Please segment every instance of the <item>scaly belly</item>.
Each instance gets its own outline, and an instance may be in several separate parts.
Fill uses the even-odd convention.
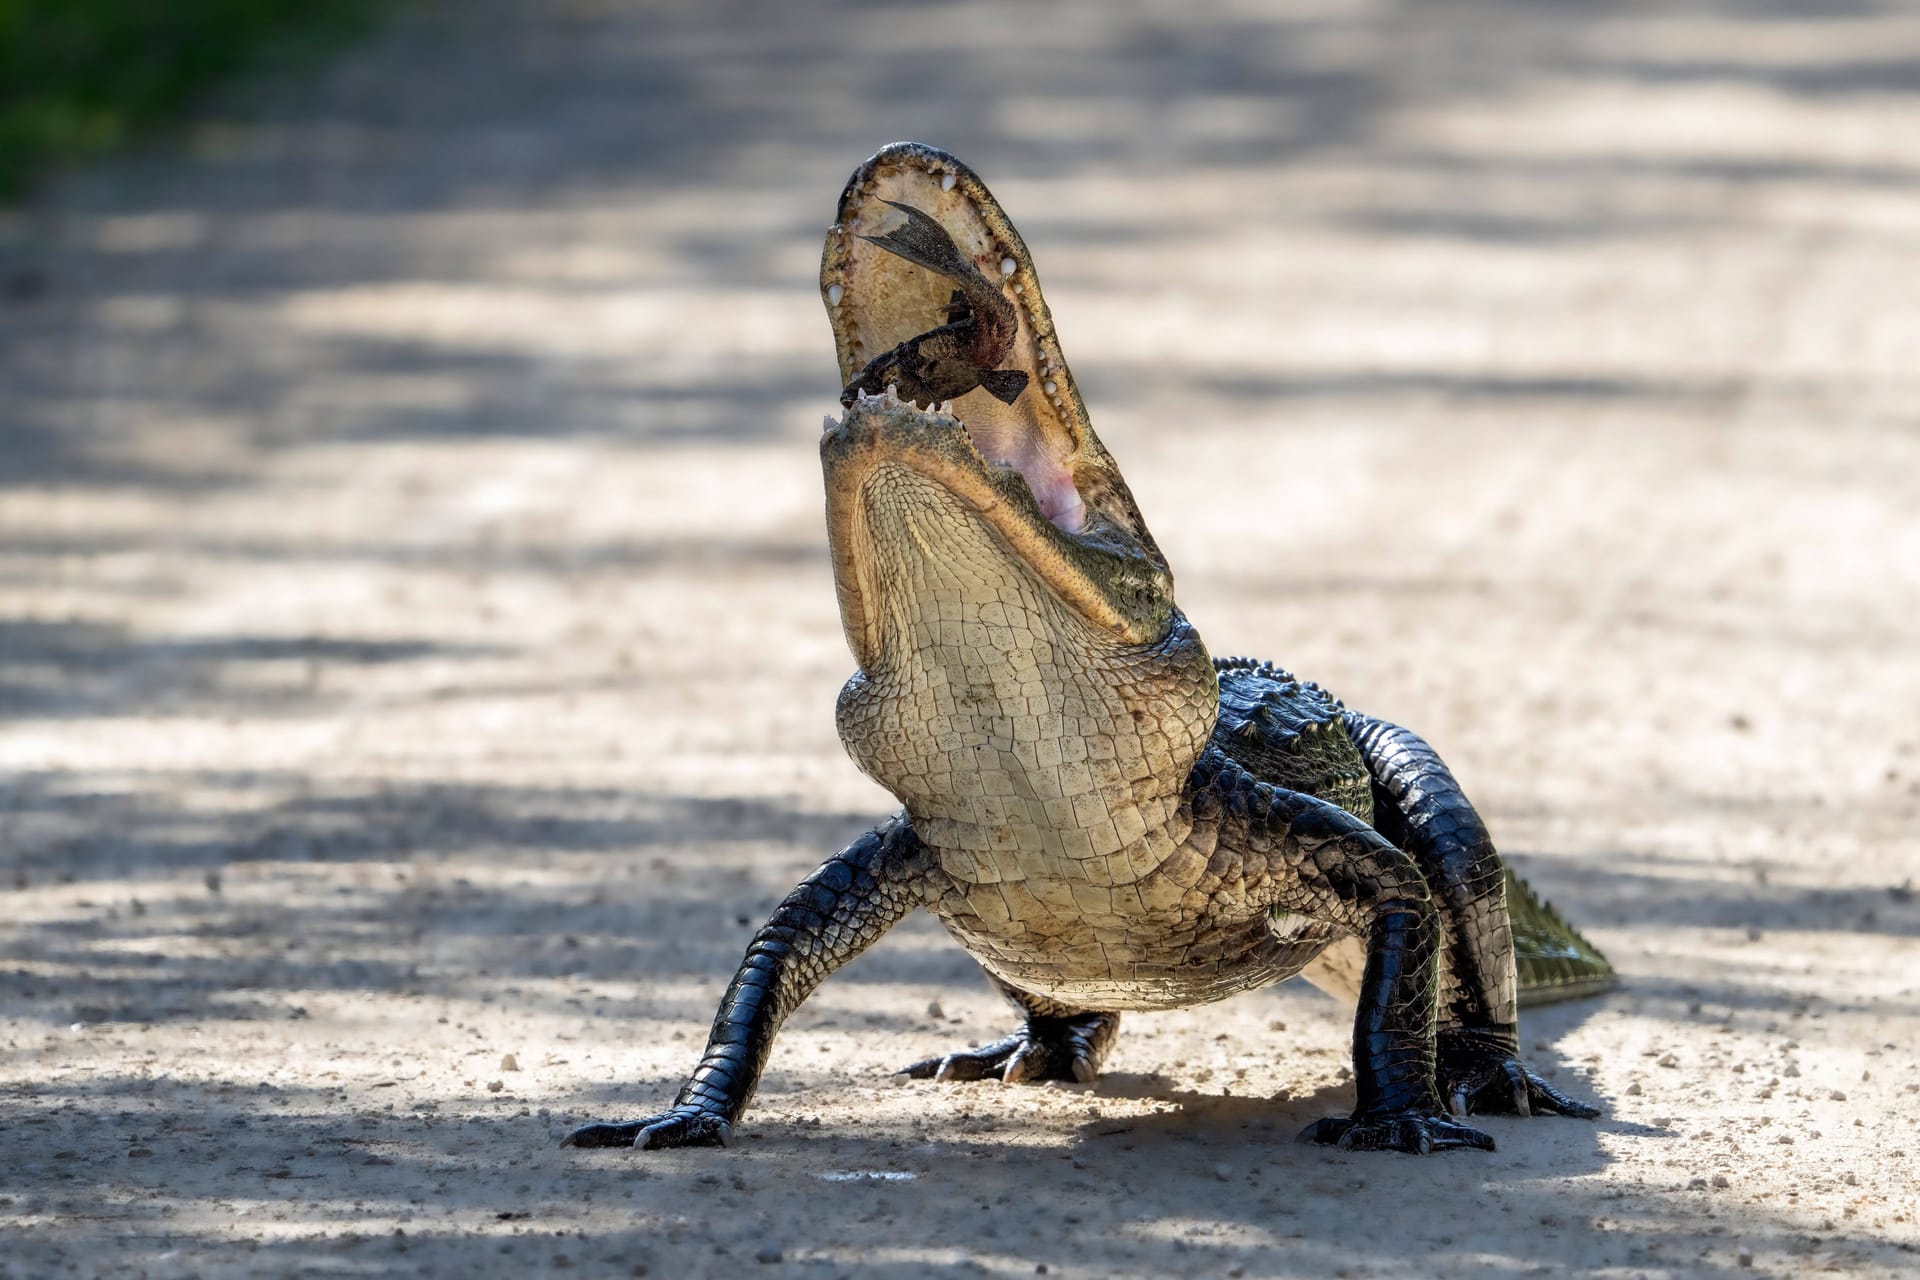
[[[1258,908],[1247,909],[1226,893],[1209,909],[1185,912],[1149,909],[1140,900],[1142,886],[1084,886],[1002,882],[991,886],[956,884],[932,907],[948,930],[985,968],[1016,988],[1081,1008],[1104,1011],[1173,1009],[1215,1001],[1297,975],[1345,934],[1337,926],[1296,916],[1273,918]],[[987,889],[1017,905],[1012,919],[984,919],[971,905]],[[1049,902],[1057,894],[1067,901]]]

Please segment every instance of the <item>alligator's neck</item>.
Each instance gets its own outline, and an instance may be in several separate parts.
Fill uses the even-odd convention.
[[[1109,884],[1098,863],[1136,846],[1146,831],[1166,828],[1193,762],[1212,731],[1218,696],[1210,662],[1197,637],[1178,614],[1167,636],[1151,646],[1118,645],[1061,602],[999,546],[993,530],[931,484],[889,510],[866,570],[880,641],[871,667],[846,685],[839,707],[841,737],[857,763],[904,802],[921,839],[985,880],[1084,875]],[[919,490],[925,482],[904,475],[888,482]]]

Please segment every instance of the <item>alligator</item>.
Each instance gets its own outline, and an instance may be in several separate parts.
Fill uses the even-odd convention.
[[[858,666],[836,703],[839,735],[855,763],[904,806],[807,876],[758,931],[722,1000],[704,1053],[670,1109],[634,1121],[584,1125],[565,1140],[575,1147],[725,1145],[753,1093],[781,1023],[822,981],[916,908],[927,908],[976,959],[1021,1019],[1011,1036],[907,1065],[905,1075],[947,1081],[1094,1081],[1125,1011],[1191,1007],[1298,975],[1355,1003],[1353,1111],[1309,1124],[1301,1139],[1356,1150],[1493,1149],[1492,1136],[1464,1122],[1472,1113],[1599,1115],[1598,1108],[1564,1095],[1520,1058],[1518,1007],[1605,990],[1615,975],[1602,955],[1513,875],[1454,776],[1426,741],[1264,661],[1212,657],[1174,599],[1172,573],[1077,393],[1026,245],[981,179],[949,153],[899,142],[861,164],[842,193],[819,274],[847,395],[821,439],[830,557],[846,639]]]

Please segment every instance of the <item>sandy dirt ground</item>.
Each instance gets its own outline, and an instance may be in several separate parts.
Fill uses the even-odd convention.
[[[318,75],[238,93],[178,139],[64,180],[0,228],[0,1276],[539,1275],[1910,1276],[1920,1271],[1920,835],[1920,21],[1892,5],[1159,4],[929,6],[477,2],[416,9]],[[900,136],[948,145],[985,174],[1030,241],[1073,366],[1214,651],[1266,654],[1427,735],[1449,756],[1517,864],[1615,957],[1621,991],[1527,1017],[1527,1052],[1606,1119],[1488,1119],[1497,1154],[1344,1155],[1294,1144],[1303,1123],[1349,1105],[1348,1010],[1304,987],[1128,1021],[1106,1078],[1093,1087],[890,1085],[891,1067],[1009,1025],[969,959],[921,916],[830,981],[787,1027],[735,1150],[637,1154],[559,1150],[569,1126],[661,1107],[691,1063],[748,932],[796,879],[889,808],[836,743],[830,706],[848,671],[825,559],[814,439],[837,390],[814,264],[844,174]]]

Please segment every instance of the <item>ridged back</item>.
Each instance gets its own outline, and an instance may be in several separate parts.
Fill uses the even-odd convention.
[[[1507,900],[1513,931],[1519,982],[1519,1003],[1523,1008],[1555,1003],[1601,993],[1617,985],[1618,976],[1604,955],[1527,886],[1509,867],[1506,871]]]

